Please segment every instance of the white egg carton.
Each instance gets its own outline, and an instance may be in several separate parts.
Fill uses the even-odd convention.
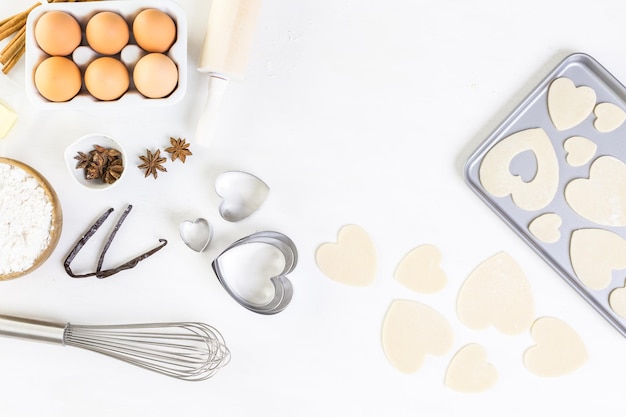
[[[184,96],[187,85],[187,24],[184,11],[176,2],[169,0],[106,0],[100,1],[49,3],[36,8],[29,14],[26,24],[25,84],[27,97],[36,107],[52,109],[78,109],[82,110],[95,109],[107,109],[162,106],[176,103]],[[39,48],[34,36],[34,27],[39,19],[46,11],[59,10],[70,14],[77,19],[83,30],[83,37],[80,45],[69,58],[75,61],[84,76],[84,70],[91,61],[101,56],[90,48],[85,40],[84,31],[88,20],[98,12],[109,11],[120,14],[129,23],[130,35],[129,44],[118,54],[112,56],[121,60],[128,67],[131,80],[129,90],[119,99],[112,101],[101,101],[93,97],[85,88],[84,81],[79,94],[67,102],[51,102],[40,94],[34,84],[34,76],[37,66],[50,55]],[[147,98],[136,90],[132,81],[132,71],[135,64],[142,56],[148,54],[135,44],[132,32],[132,23],[137,14],[148,8],[161,10],[169,15],[174,20],[177,30],[175,43],[166,53],[178,67],[178,85],[171,94],[163,98]]]

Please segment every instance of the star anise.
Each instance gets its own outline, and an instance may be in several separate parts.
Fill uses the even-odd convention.
[[[87,154],[83,152],[78,151],[74,158],[78,161],[75,169],[83,169],[85,179],[90,180],[100,180],[110,184],[116,181],[120,176],[123,169],[122,153],[118,149],[108,148],[95,144],[93,144],[94,149]],[[115,171],[113,175],[109,174],[110,171]]]
[[[79,151],[75,157],[73,158],[78,161],[76,165],[76,169],[82,169],[86,168],[91,161],[91,155],[89,155]]]
[[[166,168],[161,165],[168,160],[167,158],[161,157],[159,148],[154,154],[150,150],[146,150],[147,154],[138,157],[144,162],[137,167],[145,170],[145,177],[152,175],[156,179],[158,175],[158,171],[167,172]]]
[[[108,165],[104,172],[103,179],[105,183],[109,184],[113,183],[120,178],[122,173],[124,169],[122,159],[115,159]]]
[[[101,178],[103,173],[104,166],[98,164],[94,162],[90,162],[86,168],[85,169],[85,179],[89,180],[93,180]]]
[[[92,164],[100,168],[101,172],[107,166],[109,162],[109,158],[106,152],[106,150],[104,151],[99,151],[96,147],[96,149],[91,151],[91,164]]]
[[[176,139],[170,136],[170,142],[172,146],[165,149],[166,152],[170,153],[171,159],[173,161],[177,159],[180,159],[182,163],[185,163],[186,157],[192,155],[192,152],[188,149],[190,145],[185,139]]]
[[[119,150],[112,148],[106,148],[99,145],[94,145],[94,150],[106,157],[113,159],[117,158],[121,156],[121,152]]]

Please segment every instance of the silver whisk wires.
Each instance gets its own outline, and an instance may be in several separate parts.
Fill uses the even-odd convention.
[[[52,323],[5,316],[0,316],[0,334],[8,336],[55,343],[94,351],[152,371],[187,381],[198,381],[207,379],[230,361],[230,353],[220,333],[213,327],[203,323],[193,322],[134,324],[126,325],[80,325]]]

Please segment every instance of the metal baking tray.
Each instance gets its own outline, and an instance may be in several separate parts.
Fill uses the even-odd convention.
[[[581,53],[576,53],[569,56],[556,66],[520,104],[483,142],[470,156],[464,167],[465,182],[493,211],[588,302],[626,338],[626,320],[614,312],[609,303],[610,292],[625,285],[626,270],[613,270],[610,286],[600,290],[591,289],[578,278],[570,260],[570,237],[575,230],[586,228],[605,229],[626,239],[626,227],[603,226],[588,220],[575,212],[565,199],[565,186],[572,180],[578,178],[588,178],[590,165],[601,156],[608,155],[626,163],[626,122],[610,133],[600,133],[594,126],[595,117],[593,111],[581,124],[563,131],[556,130],[549,115],[547,101],[548,90],[552,81],[560,77],[569,78],[577,86],[589,86],[596,92],[596,104],[610,102],[626,110],[626,88],[610,73],[591,56]],[[558,161],[559,175],[558,186],[555,196],[545,208],[535,211],[521,209],[513,201],[511,196],[497,197],[489,193],[481,183],[479,173],[481,163],[490,150],[498,143],[516,132],[533,128],[542,128],[552,143]],[[562,220],[560,239],[553,243],[546,243],[536,238],[528,229],[529,223],[541,214],[550,212],[558,214]],[[597,144],[597,150],[591,160],[582,166],[574,167],[567,163],[564,141],[573,136],[582,136]],[[524,158],[521,153],[512,159],[509,168],[512,175],[519,175],[526,181],[532,180],[537,165],[536,158]]]

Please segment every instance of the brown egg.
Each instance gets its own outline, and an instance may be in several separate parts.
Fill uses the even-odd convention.
[[[70,14],[60,11],[48,11],[40,16],[35,25],[34,32],[35,39],[40,48],[49,55],[54,55],[65,56],[71,54],[81,42],[81,29],[77,20]]]
[[[165,52],[171,47],[175,40],[176,36],[176,26],[173,20],[168,14],[156,9],[145,9],[136,16],[133,22],[133,34],[138,45],[143,49],[149,52]]]
[[[176,65],[168,56],[158,53],[151,53],[141,58],[134,67],[133,76],[134,83],[138,91],[143,95],[149,98],[162,98],[170,94],[176,88],[178,81],[178,70]]]
[[[111,57],[101,57],[91,62],[85,70],[85,85],[90,94],[100,100],[106,101],[115,100],[119,98],[128,90],[130,82],[128,68],[120,61]]]
[[[98,13],[89,19],[86,28],[86,38],[89,45],[93,50],[101,54],[108,55],[113,55],[118,53],[128,44],[130,35],[128,24],[124,18],[116,13],[108,11],[104,11]]]
[[[77,65],[69,59],[64,57],[54,56],[46,59],[39,64],[35,71],[35,86],[42,96],[51,101],[56,102],[63,102],[72,99],[80,90],[82,84],[80,71]]]

